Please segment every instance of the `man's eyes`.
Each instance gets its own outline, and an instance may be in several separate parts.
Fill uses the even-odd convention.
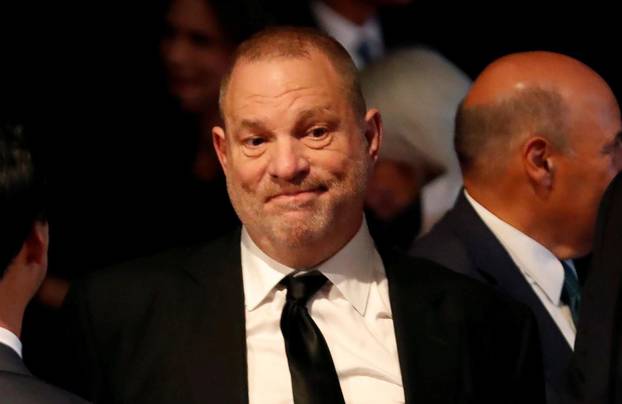
[[[308,136],[314,139],[321,139],[325,138],[328,134],[329,133],[327,128],[325,127],[315,127],[310,130],[307,133]]]
[[[264,153],[265,145],[267,141],[265,137],[261,136],[250,136],[242,140],[242,149],[244,154],[250,157],[257,157]]]
[[[301,131],[296,137],[299,140],[308,146],[315,149],[324,147],[330,143],[332,137],[330,128],[324,124],[320,126],[314,126]],[[242,137],[240,142],[246,154],[255,156],[261,154],[266,147],[267,143],[273,140],[270,135],[252,134],[248,134]]]
[[[262,137],[254,136],[248,138],[243,141],[244,145],[250,147],[255,148],[259,147],[265,143],[265,139]]]

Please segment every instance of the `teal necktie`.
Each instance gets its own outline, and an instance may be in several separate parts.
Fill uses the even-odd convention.
[[[579,308],[581,300],[580,291],[580,286],[575,272],[567,263],[560,259],[560,261],[564,269],[564,283],[561,296],[561,301],[569,307],[574,321],[575,325],[578,323],[579,315]]]

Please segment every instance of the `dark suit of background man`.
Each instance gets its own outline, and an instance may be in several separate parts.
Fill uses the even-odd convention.
[[[336,39],[348,52],[359,69],[363,68],[369,64],[382,58],[387,52],[405,46],[413,46],[418,33],[419,24],[413,24],[414,11],[410,5],[413,0],[299,0],[294,2],[286,0],[269,0],[264,2],[267,6],[278,24],[314,27],[319,29]]]
[[[24,311],[45,277],[47,266],[48,226],[45,214],[45,205],[41,179],[35,168],[32,155],[20,127],[3,124],[0,128],[0,402],[14,404],[76,404],[85,402],[77,397],[45,383],[33,377],[23,364],[21,356],[22,346],[19,338],[21,331]]]
[[[621,124],[618,104],[610,88],[598,74],[577,60],[558,54],[543,52],[530,52],[506,56],[489,65],[477,79],[459,109],[456,120],[455,145],[463,172],[465,189],[455,206],[431,232],[415,246],[415,254],[490,284],[512,297],[529,305],[537,317],[542,347],[549,403],[559,402],[563,371],[572,352],[580,297],[576,274],[570,260],[590,252],[598,203],[605,189],[622,165],[622,152],[619,139]]]
[[[67,309],[78,318],[80,339],[72,346],[79,351],[71,357],[88,359],[77,366],[76,385],[87,387],[83,393],[107,403],[390,403],[429,403],[543,402],[544,394],[535,324],[526,307],[495,294],[491,289],[425,261],[376,251],[363,217],[364,191],[380,146],[382,130],[379,111],[365,107],[353,61],[336,41],[310,29],[276,28],[259,33],[239,47],[232,69],[223,82],[220,100],[225,126],[212,129],[215,147],[225,173],[230,197],[244,228],[220,242],[143,259],[92,276],[71,289]],[[317,293],[305,292],[312,282]]]

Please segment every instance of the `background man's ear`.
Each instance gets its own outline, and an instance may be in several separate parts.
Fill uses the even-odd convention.
[[[542,137],[536,136],[528,140],[523,147],[523,164],[525,171],[533,186],[541,190],[548,190],[552,187],[555,173],[555,169],[553,155],[553,146],[548,140]]]
[[[224,129],[216,125],[212,130],[212,136],[214,148],[218,157],[224,173],[227,174],[228,154],[227,142]]]
[[[365,132],[364,134],[367,140],[368,146],[368,153],[374,162],[378,160],[378,154],[381,146],[383,135],[382,119],[379,110],[375,108],[370,108],[365,115]]]

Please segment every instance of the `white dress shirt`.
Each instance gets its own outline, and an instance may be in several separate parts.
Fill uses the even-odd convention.
[[[328,278],[328,282],[311,298],[307,306],[311,316],[321,331],[329,347],[346,403],[404,403],[404,395],[389,298],[388,287],[383,264],[370,236],[365,221],[355,236],[342,250],[316,268]],[[278,283],[295,270],[275,261],[262,252],[243,228],[241,243],[241,255],[246,314],[246,327],[249,404],[278,404],[293,403],[291,380],[283,338],[280,328],[280,319],[286,296],[286,289]]]
[[[12,332],[5,328],[0,327],[0,344],[4,344],[14,350],[21,358],[22,356],[22,344],[18,337]]]
[[[381,29],[380,24],[377,18],[371,18],[361,26],[359,26],[342,16],[322,1],[313,1],[311,4],[311,10],[317,20],[319,27],[325,32],[337,40],[348,52],[359,69],[363,68],[365,64],[357,50],[364,40],[368,45],[371,58],[375,60],[384,55],[384,42]]]
[[[465,190],[465,196],[480,217],[504,247],[548,312],[562,333],[571,348],[574,349],[574,345],[576,330],[569,307],[560,300],[564,282],[564,269],[559,259],[551,252],[539,243],[497,217],[472,198]],[[574,270],[572,261],[564,261]]]

